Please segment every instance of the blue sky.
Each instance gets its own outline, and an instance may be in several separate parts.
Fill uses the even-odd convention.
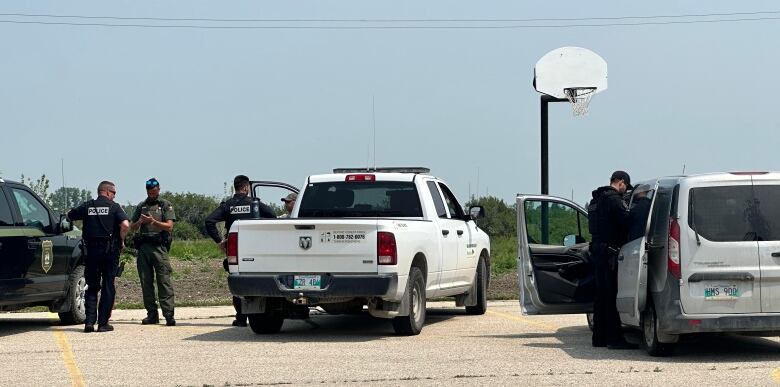
[[[582,46],[599,53],[609,63],[609,89],[594,98],[587,118],[573,118],[568,104],[550,106],[550,193],[585,202],[592,188],[605,183],[613,169],[625,169],[637,180],[662,175],[689,173],[737,170],[780,170],[776,149],[780,139],[775,93],[780,87],[780,51],[776,50],[780,20],[726,23],[588,28],[469,30],[232,30],[111,28],[75,26],[0,24],[0,129],[3,133],[0,169],[5,177],[50,175],[54,188],[61,186],[60,159],[64,159],[66,184],[91,189],[103,178],[118,182],[120,202],[142,200],[144,179],[156,175],[164,189],[222,195],[224,182],[241,172],[255,179],[280,180],[300,186],[307,175],[327,172],[333,167],[365,166],[372,157],[372,96],[376,111],[376,164],[380,166],[426,166],[448,182],[463,201],[469,192],[494,195],[509,201],[517,192],[539,192],[539,96],[531,86],[534,63],[547,52],[561,46]],[[152,17],[328,19],[343,18],[568,18],[774,11],[780,8],[772,2],[594,2],[327,1],[115,1],[111,2],[3,1],[0,13]],[[34,20],[3,16],[0,20]]]

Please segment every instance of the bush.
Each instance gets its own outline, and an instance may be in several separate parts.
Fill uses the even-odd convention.
[[[183,260],[195,260],[224,258],[225,254],[221,251],[216,243],[209,239],[200,239],[196,240],[188,240],[174,241],[169,254],[171,257]]]
[[[191,240],[202,239],[203,236],[199,230],[193,224],[184,222],[176,222],[173,229],[172,234],[175,241],[186,240]]]
[[[491,272],[494,274],[502,274],[508,272],[514,271],[518,268],[516,267],[517,259],[517,240],[516,236],[507,237],[503,236],[491,238]]]

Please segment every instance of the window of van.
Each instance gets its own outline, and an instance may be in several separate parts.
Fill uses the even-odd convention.
[[[533,244],[540,244],[554,246],[564,246],[564,240],[567,235],[574,235],[578,237],[579,241],[588,241],[581,231],[588,229],[587,219],[579,213],[576,209],[565,204],[545,201],[533,200],[527,200],[525,203],[525,218],[527,233],[528,243]]]
[[[751,205],[747,208],[747,217],[757,235],[757,240],[766,241],[780,241],[780,185],[757,185],[753,187],[755,199]]]
[[[753,187],[749,185],[736,186],[700,187],[691,189],[689,193],[688,214],[688,225],[697,231],[701,237],[711,241],[724,242],[755,240],[756,236],[751,220],[756,221],[748,214],[754,203]]]

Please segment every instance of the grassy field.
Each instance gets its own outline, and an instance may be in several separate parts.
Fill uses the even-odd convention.
[[[516,271],[517,243],[517,237],[495,237],[491,239],[491,271],[494,276]]]

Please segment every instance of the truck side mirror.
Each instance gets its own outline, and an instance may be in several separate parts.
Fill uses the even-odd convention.
[[[469,209],[469,215],[471,220],[475,220],[477,219],[484,218],[485,216],[485,212],[483,207],[481,206],[471,206]]]
[[[59,233],[65,233],[73,230],[73,225],[64,214],[59,216],[58,228]]]

